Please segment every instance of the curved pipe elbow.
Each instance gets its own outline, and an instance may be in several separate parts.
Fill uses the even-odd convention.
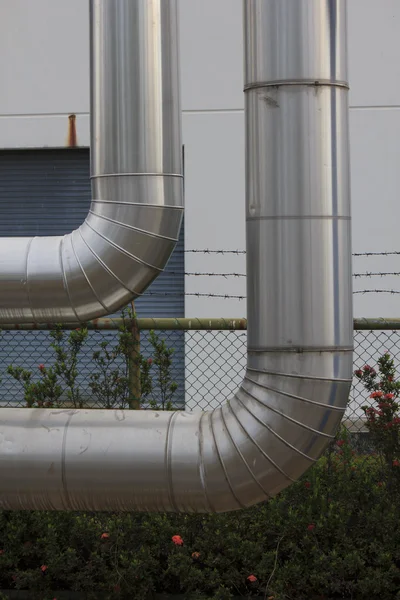
[[[351,356],[349,352],[292,355],[284,358],[286,373],[270,369],[248,369],[241,388],[228,403],[210,412],[190,413],[183,412],[21,409],[1,409],[6,425],[0,446],[2,454],[7,443],[12,448],[13,461],[3,461],[0,501],[0,509],[125,510],[187,512],[223,512],[237,510],[267,500],[301,477],[315,462],[333,438],[346,406],[350,386]],[[305,375],[297,374],[301,366]]]
[[[11,249],[12,257],[1,271],[0,306],[0,321],[4,323],[25,322],[44,323],[66,323],[82,322],[115,312],[140,295],[163,270],[177,242],[183,213],[182,179],[175,177],[173,183],[167,182],[172,196],[166,196],[162,188],[154,198],[154,204],[141,203],[142,198],[133,193],[139,191],[136,180],[131,181],[132,194],[127,198],[135,198],[136,202],[118,202],[93,199],[87,219],[78,229],[64,236],[25,238],[0,238],[0,253],[8,257]],[[154,187],[159,187],[161,178],[157,177]],[[153,183],[149,175],[149,189]]]

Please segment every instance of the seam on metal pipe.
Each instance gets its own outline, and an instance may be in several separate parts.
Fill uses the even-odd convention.
[[[183,178],[183,174],[173,173],[160,173],[154,172],[148,173],[146,172],[140,173],[124,172],[122,173],[106,173],[94,175],[90,175],[90,179],[95,179],[109,177],[123,177],[127,176],[132,177],[140,176],[163,177],[174,177]]]
[[[195,413],[154,411],[2,409],[0,427],[0,508],[214,512],[237,510],[271,498],[303,475],[332,441],[346,406],[351,383],[353,342],[347,80],[346,0],[244,0],[246,157],[248,350],[247,370],[239,390],[227,404],[208,412]],[[0,274],[8,282],[18,309],[6,305],[0,291],[0,319],[10,323],[22,314],[22,323],[43,316],[46,323],[82,321],[114,311],[146,288],[165,265],[178,236],[182,195],[176,0],[91,0],[92,104],[92,171],[93,205],[83,226],[66,237],[14,241],[26,263],[21,268],[22,285],[15,284],[15,273]],[[41,285],[47,285],[51,276],[55,299],[38,309]],[[59,257],[57,269],[52,255],[37,262],[46,247]],[[188,328],[204,328],[209,321],[192,319]],[[256,90],[269,87],[270,103]],[[128,85],[135,76],[135,88]]]
[[[111,240],[106,236],[98,231],[85,219],[85,224],[97,235],[120,252],[136,262],[141,264],[148,268],[159,272],[160,274],[163,270],[163,269],[146,262],[128,251],[124,248]]]
[[[79,231],[81,237],[86,246],[100,264],[101,264],[105,271],[107,271],[113,278],[117,280],[120,285],[130,293],[135,296],[139,295],[138,293],[133,290],[132,290],[126,286],[120,278],[110,269],[107,266],[104,262],[93,249],[86,241],[81,231]]]
[[[64,237],[63,236],[60,242],[59,251],[59,252],[61,271],[63,279],[64,284],[70,305],[73,312],[77,321],[79,322],[79,318],[75,308],[71,299],[71,297],[68,282],[65,271],[64,267],[63,254]]]
[[[89,210],[89,214],[92,214],[99,218],[104,220],[132,230],[137,231],[141,233],[150,237],[167,240],[176,243],[179,238],[173,238],[150,232],[128,224],[122,222],[105,216],[97,213],[93,210]]]
[[[244,93],[255,89],[259,89],[273,87],[275,88],[283,86],[298,86],[321,87],[336,87],[345,89],[349,90],[349,85],[347,81],[314,80],[310,79],[300,79],[296,80],[286,79],[278,79],[280,80],[264,81],[246,84],[243,89]]]

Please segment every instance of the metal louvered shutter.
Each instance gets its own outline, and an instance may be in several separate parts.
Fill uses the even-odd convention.
[[[0,236],[62,235],[78,227],[86,217],[91,199],[89,149],[36,149],[32,150],[0,150]],[[157,278],[144,295],[135,302],[136,311],[139,317],[184,317],[184,234],[182,226],[180,239],[164,273]],[[49,340],[47,333],[3,332],[3,339],[0,343],[0,380],[0,404],[7,404],[13,396],[16,401],[22,401],[24,395],[15,396],[16,383],[5,374],[6,367],[13,362],[29,368],[46,360]],[[181,403],[184,399],[184,332],[161,332],[161,337],[165,337],[168,345],[175,349],[173,376],[178,385],[176,399]],[[83,358],[82,382],[86,381],[91,369],[90,353]],[[142,332],[142,350],[145,355],[150,352],[146,334]],[[108,336],[115,337],[115,332],[109,332]]]

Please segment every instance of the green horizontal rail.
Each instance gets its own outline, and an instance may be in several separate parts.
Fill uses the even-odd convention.
[[[400,330],[400,318],[358,318],[354,320],[354,330],[358,331],[361,330]]]
[[[191,330],[247,330],[247,320],[242,318],[238,319],[208,318],[137,318],[137,325],[140,330],[180,330],[184,331]],[[114,318],[101,318],[79,325],[66,323],[59,326],[65,330],[72,330],[85,327],[90,330],[117,330],[121,328],[124,323],[129,326],[132,322],[130,319]],[[23,331],[32,330],[53,330],[56,325],[47,323],[43,324],[28,323],[16,324],[0,324],[0,330],[9,331],[19,330]]]
[[[247,328],[247,319],[241,318],[223,319],[225,318],[137,318],[137,325],[140,330],[156,330],[160,331],[165,330],[179,330],[183,331],[196,330],[216,330],[245,331]],[[354,320],[354,330],[400,330],[400,319],[392,318],[358,318]],[[65,330],[73,330],[81,327],[86,327],[90,330],[117,330],[123,326],[124,320],[121,318],[100,318],[78,326],[76,323],[64,324],[60,327]],[[32,330],[51,330],[55,328],[54,324],[37,324],[33,323],[11,324],[0,324],[0,330],[10,331],[19,330],[23,331]],[[125,323],[130,326],[131,321],[126,318]]]

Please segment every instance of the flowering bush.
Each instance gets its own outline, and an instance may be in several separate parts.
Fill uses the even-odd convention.
[[[389,472],[391,485],[396,479],[400,482],[400,457],[400,418],[398,397],[400,393],[400,382],[396,380],[396,374],[393,360],[387,351],[383,356],[379,358],[377,370],[368,365],[355,371],[355,375],[363,384],[371,399],[372,403],[363,407],[366,418],[366,422],[374,448],[383,460],[385,469]]]
[[[247,510],[220,515],[112,514],[26,512],[0,513],[0,589],[29,590],[29,598],[43,600],[62,597],[56,590],[81,591],[87,600],[152,598],[156,594],[183,594],[186,598],[226,600],[235,597],[258,597],[276,600],[363,600],[370,598],[393,600],[400,598],[400,515],[399,496],[388,491],[388,479],[383,479],[379,457],[354,455],[348,436],[342,432],[332,448],[307,474],[307,478],[294,484],[278,496],[265,503]]]

